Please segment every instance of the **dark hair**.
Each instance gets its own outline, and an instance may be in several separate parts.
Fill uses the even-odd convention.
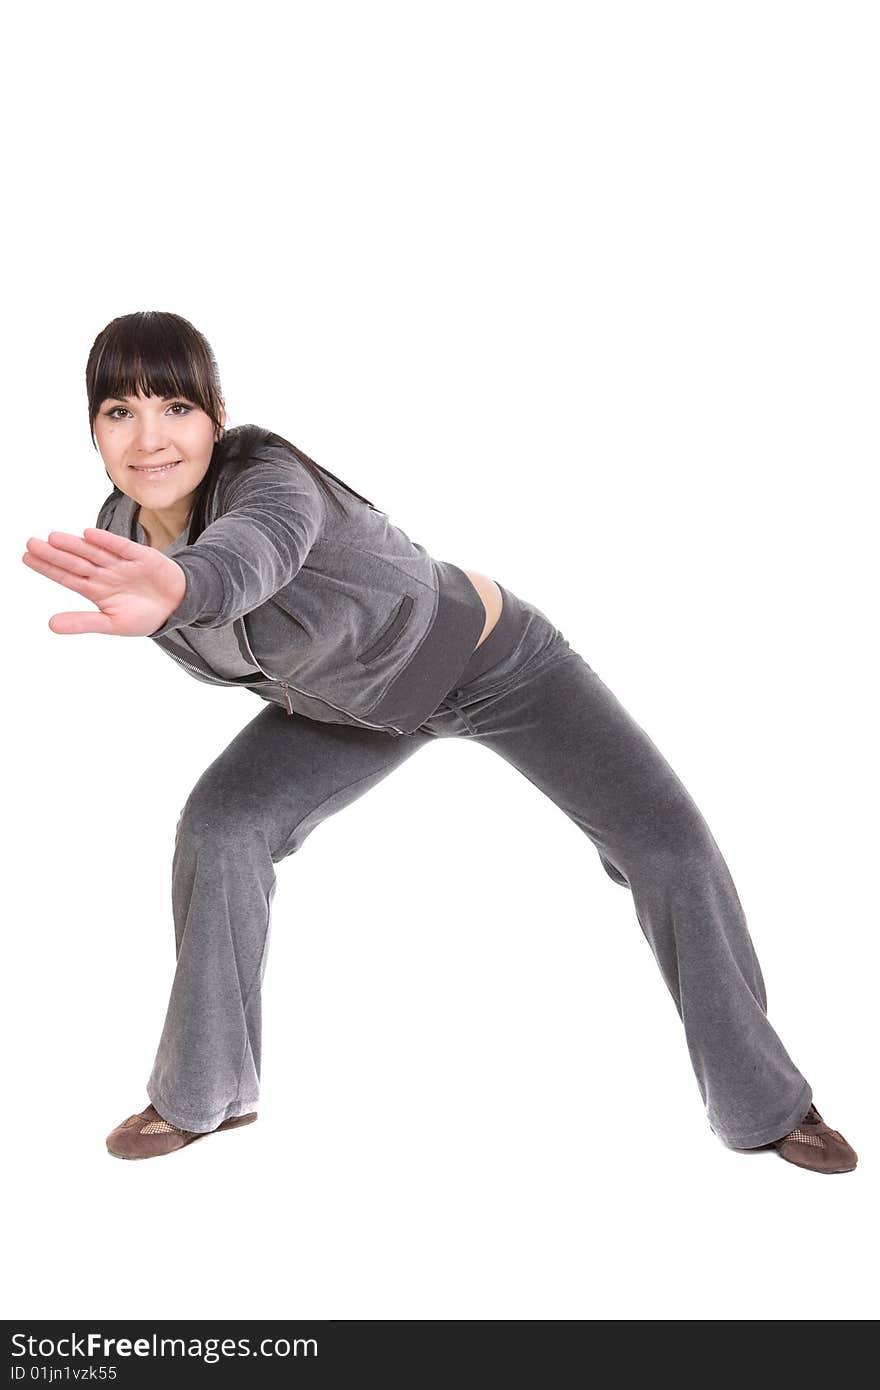
[[[132,395],[182,396],[198,405],[211,419],[216,435],[209,467],[196,492],[188,530],[191,543],[201,533],[212,510],[221,474],[228,480],[228,469],[243,468],[251,461],[254,448],[265,444],[288,449],[308,470],[343,515],[347,510],[325,479],[330,478],[343,489],[375,509],[374,504],[278,434],[250,423],[226,431],[220,421],[222,401],[218,364],[208,340],[188,320],[172,312],[141,311],[116,317],[100,332],[90,351],[86,368],[86,380],[91,438],[97,450],[94,424],[103,400]]]

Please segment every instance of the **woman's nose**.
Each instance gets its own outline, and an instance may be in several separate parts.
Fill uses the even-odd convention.
[[[146,453],[157,452],[170,442],[167,426],[159,423],[143,422],[136,433],[135,444],[136,449]]]

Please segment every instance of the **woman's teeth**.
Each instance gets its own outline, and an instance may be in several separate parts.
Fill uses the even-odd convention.
[[[155,467],[149,467],[134,466],[135,470],[146,477],[164,477],[178,465],[180,461],[174,463]]]

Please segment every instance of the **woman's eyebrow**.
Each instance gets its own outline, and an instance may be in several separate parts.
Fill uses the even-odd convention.
[[[105,399],[120,401],[124,403],[130,400],[136,400],[137,398],[133,397],[109,396]],[[180,392],[175,395],[161,397],[161,401],[164,402],[181,398],[184,398]]]

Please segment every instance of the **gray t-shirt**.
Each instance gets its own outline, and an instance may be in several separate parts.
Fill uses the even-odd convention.
[[[219,627],[211,628],[188,626],[176,629],[175,638],[187,645],[205,660],[217,676],[226,679],[249,675],[265,680],[264,675],[243,656],[234,632],[232,622]],[[137,503],[125,495],[120,501],[108,529],[144,544],[148,544],[146,533],[135,518]],[[185,530],[167,546],[160,548],[164,554],[171,556],[188,544],[189,525]]]

